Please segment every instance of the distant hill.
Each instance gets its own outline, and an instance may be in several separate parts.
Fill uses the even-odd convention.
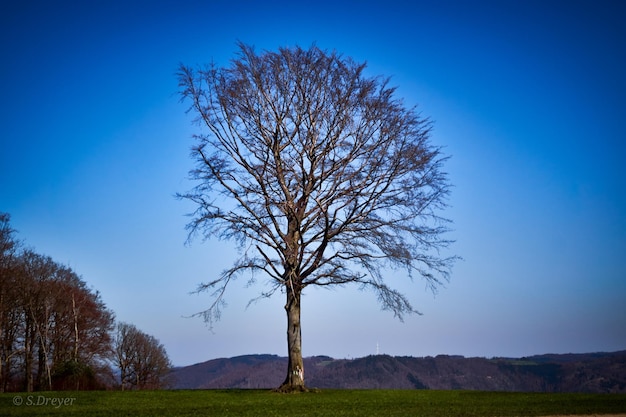
[[[562,355],[550,354],[519,358],[471,358],[443,355],[422,358],[379,355],[350,360],[319,356],[304,358],[307,386],[324,388],[377,389],[460,389],[498,391],[626,393],[626,351],[609,353],[569,354]],[[175,389],[253,388],[273,388],[279,386],[285,377],[287,358],[271,355],[247,355],[230,358],[217,359],[189,366],[176,368],[172,372]]]

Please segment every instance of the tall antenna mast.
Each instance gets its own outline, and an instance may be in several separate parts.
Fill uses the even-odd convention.
[[[379,355],[379,344],[377,340],[376,349],[376,355]]]

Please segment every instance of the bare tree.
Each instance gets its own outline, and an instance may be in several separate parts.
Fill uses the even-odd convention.
[[[135,338],[138,333],[138,331],[135,326],[125,323],[119,323],[117,326],[117,332],[114,340],[115,356],[116,365],[119,368],[121,389],[132,386],[130,382],[132,379],[132,365],[135,361],[136,351],[134,347],[135,342]]]
[[[446,159],[439,148],[430,144],[431,122],[397,98],[387,78],[364,76],[365,65],[313,46],[307,50],[297,47],[256,54],[252,47],[240,44],[240,51],[229,67],[219,68],[215,65],[197,69],[181,66],[178,74],[182,97],[189,100],[197,122],[209,131],[195,135],[198,144],[191,151],[196,164],[189,176],[198,183],[192,190],[178,196],[196,203],[197,208],[189,225],[190,238],[198,232],[207,238],[234,239],[241,250],[241,257],[218,277],[198,286],[198,291],[213,291],[214,300],[208,309],[199,314],[209,323],[219,318],[227,286],[238,275],[261,270],[271,278],[271,285],[260,297],[270,296],[278,289],[286,294],[288,361],[287,376],[280,390],[304,390],[300,319],[302,291],[308,286],[327,286],[354,283],[375,290],[383,307],[402,319],[404,314],[416,312],[406,297],[389,285],[384,275],[388,269],[404,269],[410,277],[420,274],[433,289],[447,279],[455,256],[441,256],[439,251],[451,242],[443,238],[448,222],[437,213],[445,207],[449,186],[442,165]]]
[[[115,348],[116,362],[120,372],[120,381],[122,390],[135,388],[140,389],[153,389],[164,388],[167,384],[167,377],[171,369],[171,365],[164,346],[154,337],[144,333],[131,324],[125,323],[118,323],[115,340]]]
[[[107,308],[98,292],[90,290],[75,272],[67,267],[59,265],[58,269],[55,275],[55,286],[57,295],[54,309],[56,316],[52,343],[54,347],[54,361],[56,373],[56,388],[71,389],[90,389],[102,384],[110,372],[109,361],[113,353],[111,333],[114,327],[114,313]]]

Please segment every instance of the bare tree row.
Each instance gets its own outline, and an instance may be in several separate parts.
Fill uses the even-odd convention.
[[[113,312],[107,308],[98,292],[91,289],[73,270],[29,249],[23,249],[9,223],[10,215],[0,212],[0,391],[22,391],[72,389],[97,389],[116,385],[113,366],[118,366],[114,340],[115,321]],[[150,348],[167,357],[163,347],[153,337],[138,350],[141,363],[151,365],[146,358],[154,356]],[[161,367],[158,371],[166,373],[170,368]],[[150,388],[159,388],[159,384],[151,383]],[[149,384],[143,384],[136,387],[143,388]],[[122,378],[121,385],[126,384]]]

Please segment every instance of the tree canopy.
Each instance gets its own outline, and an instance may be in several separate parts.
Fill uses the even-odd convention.
[[[298,304],[301,291],[308,286],[325,286],[355,283],[375,290],[383,308],[391,310],[399,317],[416,311],[406,296],[393,288],[386,278],[389,269],[403,269],[409,277],[422,276],[433,289],[448,278],[455,256],[441,256],[440,250],[451,242],[444,237],[449,222],[440,215],[450,188],[443,165],[447,157],[430,140],[432,123],[413,108],[406,108],[387,78],[365,76],[365,64],[313,46],[307,50],[297,47],[256,53],[252,47],[240,43],[238,56],[226,68],[213,65],[197,69],[181,66],[178,77],[182,97],[191,103],[190,110],[204,130],[195,136],[197,142],[191,151],[196,166],[189,173],[196,186],[179,197],[193,201],[197,207],[189,224],[190,236],[199,234],[207,238],[231,239],[237,242],[241,256],[216,278],[200,285],[198,291],[213,290],[214,302],[201,314],[208,323],[219,317],[226,287],[238,275],[263,271],[271,280],[271,285],[260,296],[269,296],[281,289]]]

